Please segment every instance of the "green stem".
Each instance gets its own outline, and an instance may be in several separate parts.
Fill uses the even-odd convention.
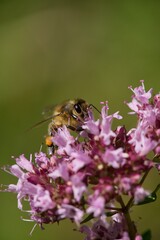
[[[117,200],[120,204],[122,208],[122,211],[124,215],[126,223],[126,227],[129,234],[130,240],[134,240],[137,232],[136,228],[133,221],[131,219],[129,211],[129,208],[126,207],[121,196],[120,195],[117,199]]]
[[[109,207],[105,207],[105,209],[109,210],[113,210],[121,212],[122,210],[122,208]]]
[[[122,198],[120,197],[116,200],[121,204],[122,208],[122,212],[123,211],[126,222],[127,228],[129,235],[130,239],[133,240],[134,240],[137,232],[136,228],[133,221],[131,219],[129,211],[133,204],[134,197],[131,197],[127,204],[125,205]],[[151,169],[151,168],[147,170],[143,176],[139,184],[140,185],[142,185]]]
[[[152,192],[156,194],[157,192],[160,188],[160,184],[158,184],[158,187],[157,185],[156,189]]]
[[[148,174],[152,168],[149,168],[145,173],[142,178],[139,184],[142,185],[146,178]]]
[[[127,212],[124,212],[124,214],[127,226],[130,239],[130,240],[134,240],[137,232],[136,228],[133,221],[132,221],[130,216],[129,211],[125,211]]]
[[[145,173],[142,178],[139,184],[140,185],[142,185],[146,178],[151,169],[150,167]],[[127,209],[130,209],[132,207],[134,198],[133,195],[128,202],[126,206]]]

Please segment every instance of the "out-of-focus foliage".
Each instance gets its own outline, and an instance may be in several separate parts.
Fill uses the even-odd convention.
[[[128,110],[123,101],[129,99],[128,85],[137,86],[139,79],[145,79],[145,84],[148,88],[153,87],[157,93],[160,89],[159,81],[160,75],[159,67],[160,49],[160,34],[159,30],[160,24],[160,2],[156,1],[67,1],[42,0],[16,1],[2,0],[0,4],[0,111],[1,115],[0,122],[0,152],[1,166],[12,163],[11,155],[17,156],[24,152],[28,157],[30,153],[38,151],[43,141],[43,137],[47,130],[47,124],[30,131],[25,131],[42,118],[41,113],[45,107],[69,98],[81,97],[99,107],[99,102],[109,100],[111,112],[118,110],[126,116],[127,122],[122,120],[122,124],[130,127],[134,126],[134,118],[126,115]],[[34,224],[21,221],[15,197],[8,193],[0,193],[0,239],[4,240],[13,239],[28,239],[28,235]],[[147,229],[152,229],[153,240],[159,238],[159,214],[160,208],[158,202],[149,205],[136,207],[133,214],[141,233]],[[65,221],[64,223],[46,226],[46,230],[42,231],[38,228],[34,231],[32,239],[75,239],[83,239],[82,235],[72,230],[75,226]],[[147,187],[153,190],[160,180],[155,171],[152,175],[153,182],[146,183]],[[12,181],[7,174],[0,172],[0,182],[8,184]]]

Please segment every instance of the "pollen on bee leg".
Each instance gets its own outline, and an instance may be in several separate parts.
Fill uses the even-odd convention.
[[[47,136],[45,140],[46,145],[50,147],[51,146],[53,145],[52,138],[52,136]]]

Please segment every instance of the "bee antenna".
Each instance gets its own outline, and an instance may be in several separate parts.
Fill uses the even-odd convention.
[[[101,114],[101,112],[92,104],[90,104],[89,107],[93,107],[97,112]]]

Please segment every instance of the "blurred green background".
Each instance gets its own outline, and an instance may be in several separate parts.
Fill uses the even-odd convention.
[[[0,0],[0,112],[1,116],[0,121],[0,166],[12,164],[11,155],[17,156],[23,153],[29,158],[30,153],[38,152],[47,128],[47,124],[29,131],[25,130],[42,119],[41,113],[45,107],[69,98],[81,97],[100,108],[99,102],[109,100],[111,112],[119,110],[126,120],[122,120],[121,124],[125,124],[129,128],[134,126],[136,120],[127,114],[128,110],[122,101],[129,100],[131,93],[128,89],[128,85],[139,86],[139,79],[145,79],[146,89],[153,87],[155,92],[159,92],[160,66],[160,1],[154,1],[84,1],[24,0]],[[32,238],[28,237],[34,223],[25,223],[20,219],[22,215],[27,218],[27,214],[20,212],[17,208],[16,196],[9,193],[0,193],[0,239],[24,240],[29,239],[37,240],[50,239],[84,239],[83,235],[71,230],[75,227],[67,221],[61,223],[47,226],[45,232],[37,227],[34,232]],[[159,221],[160,205],[159,200],[155,203],[133,209],[133,215],[140,232],[150,228],[153,233],[153,239],[160,239]],[[159,181],[159,175],[154,171],[145,186],[152,190]],[[8,184],[15,182],[15,178],[1,171],[0,176],[0,183]]]

